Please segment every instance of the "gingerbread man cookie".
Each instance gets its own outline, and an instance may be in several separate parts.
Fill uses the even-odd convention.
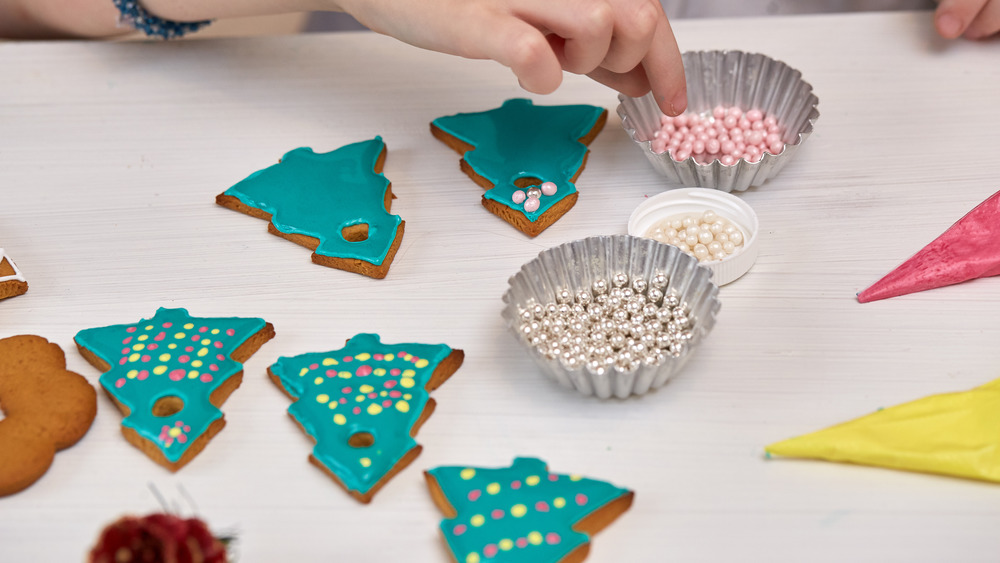
[[[0,409],[5,415],[0,421],[0,496],[10,495],[27,488],[41,477],[49,468],[57,451],[70,447],[81,439],[88,430],[96,415],[97,404],[95,390],[81,375],[66,370],[65,355],[60,347],[38,336],[22,335],[0,340]]]

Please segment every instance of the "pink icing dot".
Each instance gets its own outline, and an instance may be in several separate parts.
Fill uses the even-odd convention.
[[[384,357],[382,354],[374,354],[373,357],[374,360],[378,361],[382,361]]]
[[[122,342],[123,345],[126,345],[130,343],[132,339],[131,335],[130,337],[126,337]]]
[[[548,512],[549,508],[548,504],[544,501],[538,501],[535,505],[535,509],[540,512]]]
[[[527,547],[528,543],[527,539],[523,537],[517,539],[515,543],[517,547],[522,548]]]
[[[392,406],[393,402],[393,401],[387,399],[382,402],[382,406],[385,408],[388,408]]]
[[[345,362],[349,362],[353,361],[353,357],[351,356],[346,356],[341,359]]]
[[[169,373],[169,378],[174,381],[178,381],[184,378],[186,372],[182,369],[175,369]]]
[[[121,353],[124,355],[128,355],[130,352],[131,351],[130,348],[123,348]]]
[[[235,330],[231,328],[226,330],[226,334],[229,336],[234,336],[235,334]]]
[[[378,395],[374,392],[372,392],[367,395],[367,397],[370,399],[376,399]]]
[[[494,519],[501,519],[504,515],[504,511],[500,509],[494,509],[491,513],[491,517]]]
[[[516,490],[520,488],[522,483],[518,480],[514,480],[510,485],[512,489]]]
[[[476,501],[482,495],[481,491],[477,489],[472,489],[468,494],[468,499],[471,501]]]
[[[209,370],[214,371],[218,371],[219,367],[215,364],[210,364],[209,366]]]
[[[223,343],[220,341],[217,341],[213,343],[216,348],[221,348],[223,347]]]
[[[144,380],[148,378],[149,372],[146,370],[142,370],[138,373],[137,378],[140,380]]]
[[[193,347],[191,346],[187,346],[183,349],[187,352],[193,352]]]
[[[337,372],[336,371],[332,369],[328,369],[327,371],[326,369],[325,375],[332,378],[337,376]]]
[[[187,438],[188,437],[183,434],[182,434],[177,437],[177,441],[182,444],[187,442]]]
[[[395,380],[388,380],[384,382],[384,387],[388,389],[395,387],[398,382]]]
[[[184,363],[188,362],[190,358],[186,355],[181,355],[178,359],[179,362]]]
[[[132,333],[136,332],[137,328],[138,327],[130,327],[126,329],[126,332],[131,333]]]
[[[147,346],[148,350],[156,350],[158,347],[158,345],[154,343],[152,343]]]
[[[343,394],[350,394],[352,391],[352,387],[348,386],[344,386],[341,390]]]
[[[585,505],[588,501],[588,499],[586,495],[582,493],[578,493],[575,498],[575,502],[579,505],[581,506]]]
[[[216,358],[220,361],[225,361],[225,356],[222,354],[217,354]]]
[[[402,396],[402,393],[398,390],[393,390],[389,392],[389,396],[393,398],[398,398]]]
[[[484,556],[487,558],[493,558],[498,553],[499,549],[497,545],[493,544],[487,544],[483,549]]]
[[[408,354],[407,353],[406,351],[400,350],[397,354],[398,357],[402,357]]]
[[[366,364],[359,367],[356,371],[356,375],[360,377],[367,376],[371,374],[373,370],[371,366]]]
[[[547,196],[554,195],[557,191],[557,187],[555,183],[551,182],[543,182],[540,188],[543,194]]]
[[[361,408],[359,407],[354,407],[353,411],[353,414],[357,415],[361,413]]]
[[[319,368],[319,364],[318,363],[314,363],[309,365],[309,370],[315,370]]]
[[[560,543],[561,539],[557,533],[553,532],[548,532],[545,537],[545,540],[548,544],[553,545]]]
[[[200,380],[205,383],[210,383],[213,379],[213,378],[210,374],[206,373],[202,373],[200,376]]]
[[[127,359],[126,357],[122,357],[119,362],[120,365],[123,365],[127,363]]]
[[[521,190],[517,190],[513,192],[511,198],[513,202],[518,205],[524,202],[527,196],[525,192]]]
[[[456,525],[453,529],[453,534],[457,536],[459,536],[463,534],[467,529],[467,527],[463,524],[458,524],[460,525]]]
[[[207,327],[204,326],[199,328],[199,332],[203,333],[208,331],[208,327]]]
[[[144,362],[149,362],[151,358],[150,357],[149,355],[144,355],[141,357],[141,361]]]
[[[172,327],[172,322],[166,322],[161,325],[165,328],[169,328]]]
[[[558,475],[554,474],[549,474],[548,478],[549,480],[554,482],[558,480]]]
[[[183,428],[184,432],[190,432],[191,429],[190,426],[186,425]]]
[[[124,378],[121,378],[117,380],[115,384],[116,388],[120,388],[125,385],[126,381]]]
[[[197,341],[201,339],[200,335],[196,334],[191,337],[192,342],[193,341]]]
[[[345,404],[347,403],[347,399],[342,397],[342,398],[339,399],[339,403],[341,404]]]
[[[394,368],[390,370],[390,374],[394,376],[399,375],[401,372],[402,371],[398,368]]]

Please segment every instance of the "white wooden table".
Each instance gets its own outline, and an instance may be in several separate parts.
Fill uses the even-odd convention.
[[[244,383],[224,407],[228,425],[190,465],[173,475],[127,444],[119,434],[120,414],[102,393],[96,421],[82,442],[58,455],[50,471],[29,490],[0,500],[0,561],[74,561],[82,559],[103,524],[121,515],[157,510],[151,484],[185,513],[197,512],[217,530],[238,532],[240,561],[446,561],[447,555],[420,471],[438,465],[506,466],[517,454],[543,457],[553,470],[603,478],[637,491],[634,507],[595,539],[590,561],[996,561],[1000,553],[1000,485],[822,462],[764,461],[762,446],[925,395],[970,388],[1000,376],[1000,278],[864,305],[853,297],[1000,187],[1000,43],[946,42],[935,39],[927,12],[737,20],[681,21],[674,26],[683,50],[728,48],[765,53],[800,69],[819,95],[821,115],[813,135],[780,177],[741,195],[760,214],[761,254],[750,274],[723,289],[717,327],[681,375],[662,389],[638,399],[602,402],[577,395],[542,378],[503,327],[499,311],[508,276],[545,248],[588,235],[622,233],[631,209],[666,187],[618,125],[613,91],[570,75],[558,92],[536,102],[603,104],[611,115],[577,184],[582,194],[574,210],[531,241],[489,214],[479,204],[480,189],[458,170],[458,156],[429,135],[428,122],[439,115],[486,109],[523,94],[504,67],[417,50],[373,33],[168,43],[0,43],[0,242],[29,278],[29,293],[0,303],[0,337],[37,333],[64,346],[70,367],[96,384],[99,374],[74,349],[72,338],[80,329],[147,318],[160,306],[182,306],[199,316],[260,316],[273,323],[278,334],[247,363]],[[446,342],[467,352],[465,365],[435,396],[439,406],[418,437],[425,453],[362,507],[306,460],[311,443],[286,414],[288,400],[264,375],[277,356],[333,349],[354,333],[379,331],[386,341]],[[266,233],[265,223],[214,205],[214,195],[298,145],[328,150],[379,134],[389,147],[385,172],[398,196],[392,209],[406,220],[406,233],[387,279],[375,280],[310,264],[308,250]]]

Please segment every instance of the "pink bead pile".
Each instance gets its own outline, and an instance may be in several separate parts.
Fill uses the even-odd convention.
[[[676,117],[661,116],[661,127],[655,134],[650,147],[657,155],[668,151],[674,160],[680,162],[692,157],[700,164],[706,164],[719,159],[723,165],[733,165],[741,158],[751,163],[759,162],[765,152],[777,155],[783,150],[782,131],[774,116],[765,116],[760,110],[752,109],[744,113],[740,108],[716,106],[710,115],[690,114],[686,113]]]

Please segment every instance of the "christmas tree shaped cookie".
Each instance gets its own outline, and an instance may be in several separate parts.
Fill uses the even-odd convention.
[[[590,537],[604,528],[632,505],[633,493],[605,482],[568,475],[549,474],[544,461],[532,458],[516,458],[510,468],[490,469],[463,467],[437,467],[425,473],[434,501],[446,517],[440,528],[458,563],[504,562],[549,563],[581,562],[588,555]]]
[[[978,278],[1000,275],[1000,192],[997,192],[968,213],[936,239],[891,272],[858,295],[858,301],[864,303],[951,285]]]
[[[433,410],[436,402],[428,396],[459,368],[464,358],[463,352],[441,344],[383,344],[376,334],[359,334],[350,339],[344,347],[334,351],[279,358],[268,370],[270,377],[294,402],[289,409],[289,414],[316,443],[309,459],[343,486],[354,498],[366,503],[393,476],[419,455],[421,448],[413,438]]]
[[[991,481],[1000,483],[1000,379],[968,391],[935,395],[878,411],[867,416],[816,432],[770,445],[765,450],[773,455],[853,463]]]
[[[160,308],[153,318],[134,323],[87,329],[79,332],[75,338],[79,350],[92,365],[105,372],[99,379],[101,385],[123,413],[122,431],[127,440],[163,466],[175,471],[190,461],[225,424],[220,406],[241,383],[244,363],[264,343],[274,336],[273,326],[258,318],[192,318],[185,309]]]
[[[604,108],[586,105],[538,106],[526,99],[510,99],[499,108],[477,113],[463,113],[437,118],[431,124],[432,134],[463,156],[461,167],[475,182],[486,189],[482,202],[487,209],[526,234],[535,237],[573,207],[579,195],[574,184],[585,164],[590,143],[603,127],[608,114]]]
[[[403,236],[404,224],[400,217],[389,213],[393,196],[390,183],[381,172],[385,157],[385,146],[380,137],[371,140],[347,145],[331,152],[318,154],[309,148],[297,148],[285,154],[278,164],[254,173],[215,198],[218,204],[270,222],[268,228],[269,232],[314,250],[312,257],[313,263],[358,273],[375,278],[385,277]]]
[[[23,275],[11,259],[7,257],[3,249],[4,248],[0,248],[0,299],[4,299],[23,294],[28,290],[28,285]]]

